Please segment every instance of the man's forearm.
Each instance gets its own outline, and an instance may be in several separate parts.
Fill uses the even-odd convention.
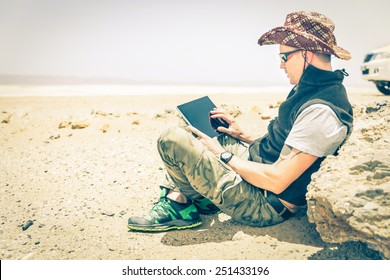
[[[229,166],[246,181],[253,185],[262,189],[268,190],[273,192],[277,194],[283,191],[287,186],[282,186],[280,178],[282,177],[277,172],[273,165],[264,164],[243,160],[238,157],[233,157],[228,163]]]
[[[282,192],[318,159],[317,157],[303,152],[288,146],[285,144],[279,158],[274,164],[265,164],[244,160],[238,157],[233,157],[227,164],[245,180],[255,186],[278,194]]]

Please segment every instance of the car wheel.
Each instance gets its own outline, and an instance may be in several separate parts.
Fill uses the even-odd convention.
[[[386,83],[375,83],[376,86],[378,90],[382,93],[386,95],[390,95],[390,82]]]

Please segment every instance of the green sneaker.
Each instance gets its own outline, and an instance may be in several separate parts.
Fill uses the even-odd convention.
[[[213,204],[210,200],[204,197],[201,197],[197,199],[193,199],[193,202],[199,213],[203,215],[208,215],[215,214],[221,212],[219,208]]]
[[[176,202],[167,198],[166,196],[169,190],[165,188],[163,188],[160,198],[149,212],[142,217],[130,217],[128,220],[128,228],[135,231],[154,232],[159,232],[163,231],[184,229],[193,228],[201,225],[202,222],[196,207],[190,200],[186,204]]]

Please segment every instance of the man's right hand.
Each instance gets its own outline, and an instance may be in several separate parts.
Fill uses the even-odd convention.
[[[222,126],[218,127],[218,131],[225,133],[226,133],[239,140],[246,143],[250,143],[256,139],[255,137],[249,135],[244,132],[236,121],[234,117],[233,117],[225,110],[218,108],[216,108],[210,112],[210,117],[216,119],[216,118],[220,118],[226,122],[228,123],[229,127],[226,128]]]

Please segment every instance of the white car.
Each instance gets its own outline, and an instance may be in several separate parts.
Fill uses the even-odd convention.
[[[376,86],[379,91],[386,95],[390,95],[390,45],[370,52],[364,57],[364,62],[361,66],[362,76],[363,79],[374,82]]]

